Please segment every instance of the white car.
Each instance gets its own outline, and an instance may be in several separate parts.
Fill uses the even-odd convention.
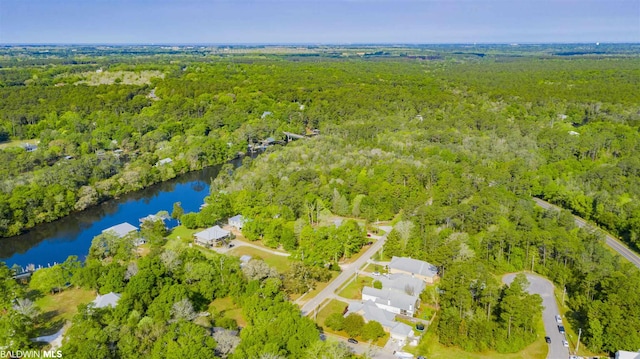
[[[558,324],[562,324],[562,319],[561,315],[556,315],[555,317],[556,321]]]
[[[378,271],[371,273],[375,276],[380,276],[380,272],[376,272]]]
[[[562,343],[564,347],[569,347],[569,344],[567,340],[563,340]]]

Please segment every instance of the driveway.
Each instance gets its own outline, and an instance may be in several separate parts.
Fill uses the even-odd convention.
[[[637,267],[640,268],[640,257],[614,237],[604,231],[600,229],[600,231],[605,234],[605,243],[610,247]],[[599,228],[592,225],[588,223],[583,219],[577,216],[573,215],[576,225],[581,228],[594,229],[599,229]],[[551,209],[560,210],[561,208],[550,203],[534,197],[533,199],[537,205],[545,209]]]
[[[343,270],[332,282],[313,298],[304,304],[304,305],[301,309],[303,315],[307,315],[317,309],[320,304],[325,300],[333,297],[336,290],[354,274],[361,267],[378,251],[382,248],[390,231],[390,227],[385,228],[386,233],[380,237],[372,236],[373,239],[378,239],[366,251],[365,253],[352,263],[346,266]]]
[[[550,281],[543,277],[537,275],[526,273],[526,277],[530,284],[527,290],[530,294],[539,294],[543,300],[543,318],[545,331],[545,335],[551,337],[551,342],[549,345],[549,351],[547,357],[548,359],[569,358],[569,348],[563,347],[562,342],[566,337],[558,332],[558,325],[556,321],[555,316],[560,313],[554,295],[554,286]],[[504,275],[502,281],[507,284],[512,283],[517,273]]]

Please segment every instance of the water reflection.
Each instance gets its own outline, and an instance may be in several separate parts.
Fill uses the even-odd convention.
[[[209,192],[210,181],[216,177],[221,166],[215,166],[189,173],[169,181],[157,184],[143,190],[127,194],[81,212],[72,214],[57,221],[41,225],[22,235],[0,240],[0,261],[4,261],[10,267],[15,264],[22,266],[32,263],[36,265],[44,265],[63,262],[69,255],[76,255],[83,260],[90,246],[92,238],[99,234],[104,229],[123,222],[127,222],[139,227],[139,218],[165,210],[171,213],[174,202],[181,202],[186,213],[197,211]],[[241,164],[240,159],[232,162],[236,167]]]

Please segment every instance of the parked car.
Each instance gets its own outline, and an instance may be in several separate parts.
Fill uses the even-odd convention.
[[[371,274],[374,276],[380,276],[381,275],[380,272],[379,272],[376,271]]]
[[[357,340],[353,338],[349,338],[348,341],[349,343],[354,344],[358,344],[358,341]]]
[[[546,336],[545,339],[546,343],[550,344],[551,342],[551,338],[548,336]]]
[[[367,237],[371,237],[372,236],[371,233],[367,233]]]
[[[562,343],[564,347],[569,347],[568,341],[567,340],[563,340]]]
[[[565,334],[565,330],[564,326],[560,325],[558,325],[558,329],[561,334]]]
[[[556,315],[555,317],[556,321],[558,324],[562,324],[562,319],[561,315]]]

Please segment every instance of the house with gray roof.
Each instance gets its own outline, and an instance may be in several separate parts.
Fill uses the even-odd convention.
[[[112,292],[109,293],[101,296],[99,294],[93,302],[96,308],[112,307],[116,307],[116,306],[118,302],[122,295]]]
[[[406,274],[397,273],[395,274],[390,274],[387,276],[380,276],[377,280],[381,282],[383,288],[389,289],[416,296],[420,295],[425,288],[426,284],[423,280]]]
[[[640,359],[640,350],[636,352],[633,352],[620,350],[615,353],[615,359]]]
[[[381,324],[385,330],[389,331],[398,322],[395,322],[395,314],[380,308],[372,301],[364,301],[362,302],[351,302],[348,306],[347,313],[355,313],[360,315],[364,318],[366,322],[375,321]]]
[[[102,231],[103,234],[109,233],[121,238],[133,232],[137,232],[138,228],[126,222],[119,224],[108,228]]]
[[[434,283],[438,278],[437,268],[433,265],[427,262],[407,257],[396,257],[394,256],[388,266],[390,274],[406,274],[424,281],[427,283]]]
[[[419,305],[419,297],[416,295],[409,295],[405,293],[390,289],[379,289],[371,287],[364,287],[362,291],[362,301],[372,301],[378,308],[397,314],[409,316],[413,316]]]
[[[243,226],[244,225],[246,221],[244,217],[241,215],[237,215],[228,219],[228,224],[233,227],[237,228],[238,230],[242,230]]]
[[[195,234],[194,235],[196,243],[203,246],[208,247],[212,247],[230,236],[230,232],[223,229],[217,225],[212,227],[211,227],[204,230]]]

